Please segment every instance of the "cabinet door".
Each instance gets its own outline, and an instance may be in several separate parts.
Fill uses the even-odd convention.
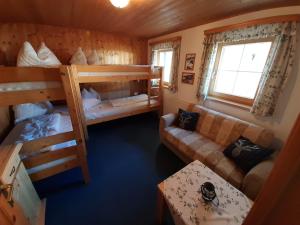
[[[23,210],[17,202],[16,201],[13,205],[9,204],[6,198],[3,193],[0,193],[0,224],[3,225],[31,225],[29,221],[25,216],[23,212]]]
[[[37,222],[38,217],[40,213],[41,207],[41,201],[34,188],[29,177],[23,164],[22,162],[20,165],[13,184],[14,189],[13,196],[13,201],[19,205],[22,209],[26,218],[27,218],[31,225],[35,225]]]

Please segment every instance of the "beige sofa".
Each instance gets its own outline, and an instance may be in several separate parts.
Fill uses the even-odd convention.
[[[199,105],[192,105],[189,109],[200,114],[199,120],[197,124],[196,131],[193,132],[182,129],[174,125],[176,118],[176,114],[168,114],[161,117],[160,124],[160,134],[162,143],[164,144],[184,161],[188,163],[194,160],[199,160],[233,185],[243,191],[248,196],[253,199],[255,198],[272,168],[273,163],[272,159],[261,162],[246,174],[236,166],[234,162],[223,154],[223,150],[231,143],[238,139],[241,135],[251,140],[251,141],[264,147],[269,147],[273,139],[273,133],[264,128],[212,110]]]

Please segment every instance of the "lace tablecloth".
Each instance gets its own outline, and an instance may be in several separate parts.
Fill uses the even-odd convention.
[[[242,193],[199,161],[194,161],[181,170],[162,182],[159,186],[159,188],[170,210],[176,225],[240,225],[243,221],[248,213],[253,203]],[[206,180],[214,184],[216,193],[219,200],[219,205],[204,202],[200,189],[201,186]]]

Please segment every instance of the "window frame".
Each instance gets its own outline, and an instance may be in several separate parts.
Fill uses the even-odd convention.
[[[173,58],[173,49],[169,48],[171,49],[162,49],[156,50],[157,52],[157,62],[161,61],[160,60],[160,54],[158,53],[163,52],[170,52],[171,50],[172,54],[172,60]],[[170,85],[170,79],[169,82],[164,81],[164,76],[163,78],[162,76],[162,83],[164,87],[169,87]],[[171,63],[171,68],[172,66],[172,61]],[[164,73],[164,70],[163,68],[163,72]],[[171,74],[171,69],[170,72]],[[163,76],[165,75],[163,74]]]
[[[224,46],[232,45],[245,44],[255,43],[266,42],[271,42],[271,46],[269,51],[268,54],[269,55],[271,49],[274,41],[274,38],[258,38],[260,39],[246,40],[238,41],[222,43],[219,43],[217,47],[217,51],[215,61],[213,68],[211,81],[209,85],[209,89],[208,94],[211,97],[222,100],[248,106],[252,106],[256,98],[259,87],[259,85],[257,86],[254,98],[252,99],[244,97],[222,93],[214,91],[215,81],[216,83],[217,72],[220,61],[222,50]]]

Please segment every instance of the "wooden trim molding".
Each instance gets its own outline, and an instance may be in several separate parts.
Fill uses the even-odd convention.
[[[182,37],[181,39],[181,36],[177,36],[175,37],[163,39],[156,41],[154,41],[148,44],[151,45],[149,46],[153,45],[166,42],[177,41],[181,41]]]
[[[296,21],[300,21],[300,14],[294,14],[290,15],[274,16],[272,17],[262,18],[248,21],[240,23],[229,25],[215,28],[206,30],[204,32],[205,35],[209,35],[211,34],[223,32],[231,30],[239,29],[244,28],[250,26],[266,24],[279,23],[283,22]]]

